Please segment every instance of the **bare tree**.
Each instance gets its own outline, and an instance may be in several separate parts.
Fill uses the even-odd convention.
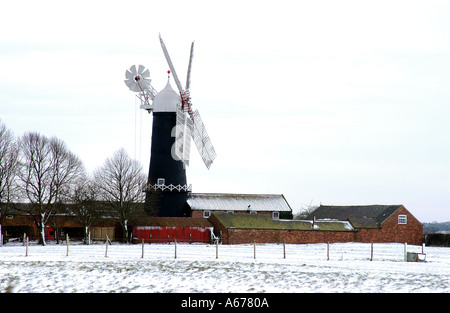
[[[90,226],[101,218],[103,212],[102,208],[104,203],[98,201],[99,199],[99,188],[86,174],[80,178],[74,188],[72,195],[72,203],[68,207],[69,211],[76,216],[79,223],[83,226],[84,230],[85,243],[89,243],[88,238],[88,234]]]
[[[303,219],[307,219],[310,214],[318,208],[318,206],[317,205],[313,205],[311,200],[310,204],[305,206],[303,204],[301,211],[294,216],[294,219],[303,220]]]
[[[40,243],[45,245],[45,225],[55,208],[55,205],[66,200],[72,185],[84,170],[81,160],[68,149],[64,142],[54,137],[49,139],[38,133],[31,132],[24,135],[20,142],[20,162],[21,168],[19,175],[23,197],[31,203],[27,212],[33,217],[37,227],[40,231]]]
[[[100,190],[100,197],[109,207],[119,222],[122,228],[125,242],[129,242],[128,225],[128,221],[132,218],[133,214],[137,212],[145,199],[145,193],[142,191],[146,181],[146,177],[139,162],[130,158],[123,148],[115,152],[112,158],[107,158],[103,166],[97,169],[94,174],[94,179]]]
[[[0,120],[0,221],[6,215],[10,205],[16,196],[16,180],[15,182],[18,166],[18,150],[15,138],[13,134]]]

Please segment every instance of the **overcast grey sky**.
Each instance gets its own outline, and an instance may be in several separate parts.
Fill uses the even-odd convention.
[[[191,41],[196,41],[191,86],[193,104],[200,112],[218,155],[210,170],[206,169],[196,151],[191,150],[191,164],[186,173],[194,192],[283,193],[295,212],[308,205],[403,204],[422,222],[450,221],[450,19],[450,2],[444,1],[157,1],[10,1],[0,6],[0,119],[18,136],[29,130],[62,139],[83,160],[90,173],[121,147],[141,162],[147,172],[150,157],[151,115],[138,109],[139,103],[123,82],[125,70],[134,64],[142,64],[150,69],[153,86],[159,91],[167,82],[167,66],[157,35],[162,35],[178,74],[184,85]]]

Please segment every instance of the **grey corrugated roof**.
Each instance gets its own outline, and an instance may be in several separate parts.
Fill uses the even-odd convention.
[[[282,194],[235,194],[213,193],[193,193],[188,198],[187,202],[191,209],[192,210],[228,211],[267,211],[290,212],[292,211],[288,203]]]
[[[313,219],[313,215],[318,219],[331,219],[344,221],[345,220],[349,220],[355,228],[370,228],[379,227],[381,223],[402,206],[403,205],[370,205],[348,206],[333,206],[321,205],[308,216],[307,219]]]

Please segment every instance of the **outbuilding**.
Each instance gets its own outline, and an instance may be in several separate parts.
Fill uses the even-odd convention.
[[[353,241],[356,231],[348,221],[324,221],[294,220],[274,219],[268,215],[233,214],[225,213],[213,213],[208,219],[214,227],[215,235],[222,238],[222,244],[266,243],[279,243],[283,242],[291,244],[321,243],[326,242],[346,242]]]
[[[355,241],[360,242],[381,242],[385,243],[392,242],[406,243],[416,245],[421,245],[423,240],[423,226],[421,222],[415,218],[411,212],[406,209],[403,205],[370,205],[348,206],[339,206],[321,205],[306,218],[310,220],[316,219],[318,221],[328,220],[341,221],[348,221],[357,231]]]
[[[283,194],[238,194],[216,193],[191,193],[187,201],[190,212],[190,216],[196,218],[208,218],[214,213],[244,214],[267,215],[274,219],[292,218],[292,210]]]
[[[201,218],[179,217],[148,217],[140,220],[138,224],[132,226],[133,232],[133,240],[136,242],[143,242],[158,243],[169,243],[175,240],[178,242],[198,242],[209,243],[211,240],[211,235],[213,231],[213,227],[207,219]]]

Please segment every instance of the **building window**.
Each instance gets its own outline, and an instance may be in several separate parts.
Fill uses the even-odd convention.
[[[407,215],[398,215],[398,224],[407,224]]]
[[[209,218],[211,214],[211,212],[206,210],[204,211],[203,212],[203,217],[205,218]]]
[[[279,219],[279,212],[273,212],[272,214],[272,218],[275,219]]]

